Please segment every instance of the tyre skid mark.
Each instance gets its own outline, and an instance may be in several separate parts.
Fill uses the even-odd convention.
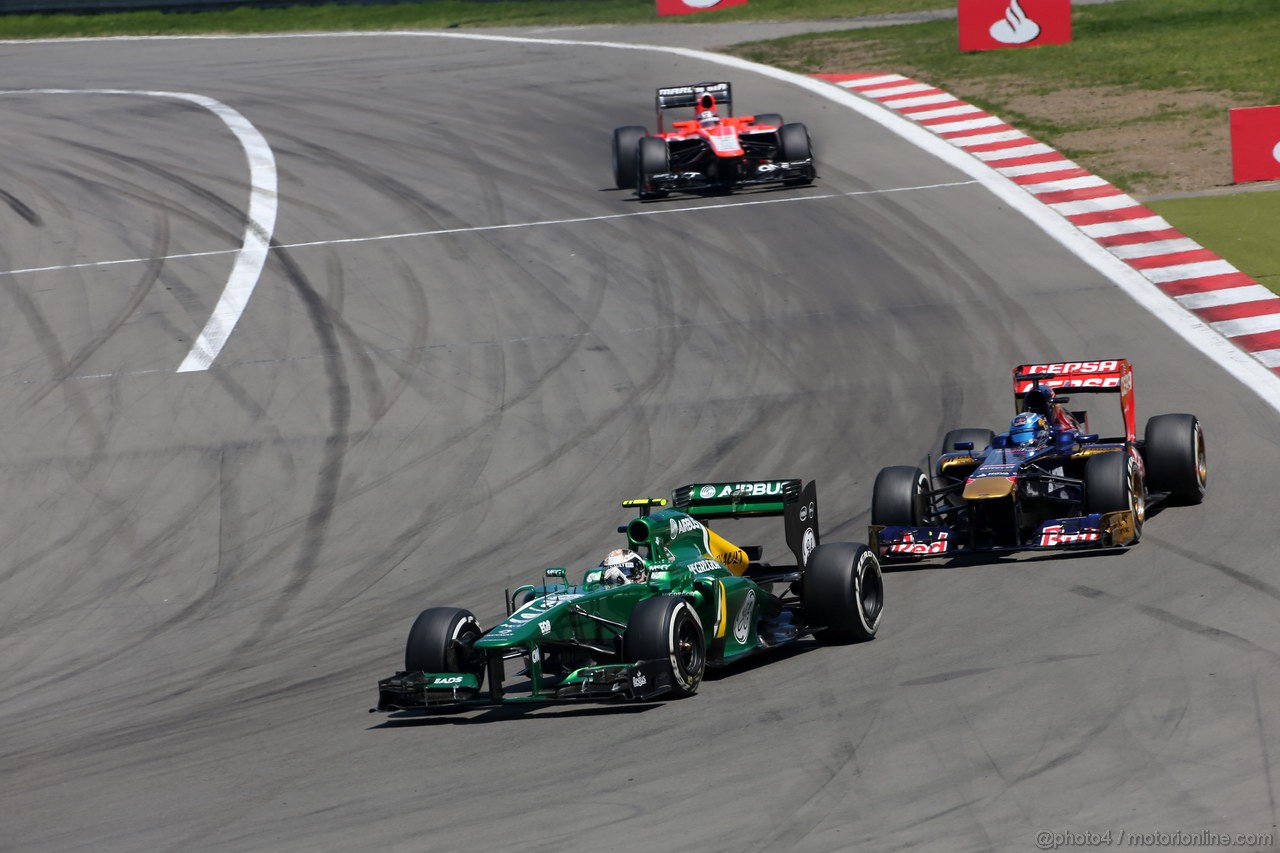
[[[240,113],[215,99],[192,93],[144,90],[98,89],[50,89],[0,90],[0,95],[84,95],[139,96],[180,100],[200,106],[215,114],[237,138],[244,150],[250,172],[250,198],[242,247],[237,250],[231,274],[214,310],[186,357],[177,369],[179,373],[207,370],[218,356],[247,305],[266,260],[277,214],[277,179],[274,156],[268,143],[255,127]]]

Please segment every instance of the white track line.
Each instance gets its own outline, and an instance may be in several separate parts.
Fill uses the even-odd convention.
[[[604,42],[447,32],[359,33],[355,32],[248,36],[199,36],[117,37],[121,40],[193,40],[347,38],[425,38],[586,47],[662,53],[703,61],[776,79],[848,108],[977,181],[991,193],[1112,282],[1191,345],[1238,380],[1275,411],[1280,412],[1280,377],[1163,293],[1152,281],[1061,218],[1071,212],[1109,209],[1138,204],[1128,196],[1046,205],[983,162],[987,153],[970,154],[878,103],[861,97],[841,86],[735,57],[686,48]],[[1054,150],[1029,140],[1016,151],[1023,153]],[[992,159],[1014,156],[1008,149]],[[63,44],[70,40],[42,40],[46,43]],[[29,40],[9,44],[32,44]]]
[[[277,214],[277,175],[273,153],[265,139],[249,121],[237,111],[215,99],[193,93],[139,90],[93,89],[28,89],[0,91],[0,95],[24,94],[33,95],[127,95],[177,99],[198,105],[214,113],[234,134],[244,149],[250,170],[250,198],[243,244],[237,252],[230,276],[214,310],[177,372],[204,371],[212,365],[248,304],[266,260]],[[78,264],[44,269],[67,269],[106,264]],[[200,255],[224,254],[209,251]],[[131,261],[105,262],[126,264]]]
[[[793,204],[856,197],[883,195],[974,185],[974,180],[829,194],[778,197],[682,207],[663,207],[622,213],[583,217],[461,227],[358,237],[336,238],[279,245],[277,248],[286,250],[442,236],[539,227],[600,222],[639,217],[661,216],[777,204]],[[59,271],[86,268],[190,259],[230,254],[241,250],[226,249],[191,253],[180,253],[156,257],[133,258],[7,270],[0,270],[0,276]]]

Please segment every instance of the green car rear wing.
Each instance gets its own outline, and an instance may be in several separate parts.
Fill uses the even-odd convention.
[[[673,490],[673,503],[675,508],[699,520],[783,516],[786,543],[796,557],[798,567],[804,567],[810,554],[820,541],[816,495],[816,481],[810,481],[806,484],[800,479],[772,480],[690,484]]]

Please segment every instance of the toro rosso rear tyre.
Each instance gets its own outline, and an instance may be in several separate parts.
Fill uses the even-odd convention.
[[[763,113],[755,115],[754,120],[754,125],[760,125],[779,126],[783,125],[783,119],[781,115],[772,113]]]
[[[472,644],[483,634],[474,616],[469,610],[450,607],[434,607],[422,611],[411,627],[406,645],[405,670],[409,672],[454,673],[472,673],[483,681],[484,673],[483,661],[472,655]]]
[[[637,194],[642,198],[662,198],[668,195],[667,191],[655,188],[652,182],[652,176],[669,172],[669,154],[666,142],[660,137],[645,136],[639,140],[637,148],[637,176],[636,180]]]
[[[1106,452],[1088,458],[1085,469],[1085,512],[1090,513],[1105,513],[1128,510],[1132,513],[1134,521],[1134,534],[1129,543],[1117,544],[1133,544],[1139,540],[1145,516],[1145,486],[1137,464],[1129,452]]]
[[[942,453],[949,453],[956,452],[955,443],[972,442],[974,451],[980,452],[989,446],[995,434],[992,430],[976,428],[960,428],[951,430],[945,435],[942,445]]]
[[[924,525],[929,489],[928,480],[921,469],[911,466],[891,466],[881,470],[877,476],[873,488],[871,519],[873,525],[918,527]]]
[[[693,607],[683,597],[659,595],[641,601],[632,612],[623,639],[623,655],[628,662],[659,661],[669,670],[671,691],[677,698],[693,695],[701,682],[706,664],[705,635],[699,618]]]
[[[812,159],[811,141],[806,126],[801,123],[791,123],[783,125],[779,128],[779,159],[786,162],[794,162]],[[816,176],[816,171],[811,165],[806,171],[804,177],[790,180],[785,183],[791,185],[797,185],[811,183]]]
[[[636,185],[638,149],[639,141],[647,135],[646,128],[638,126],[626,126],[615,129],[613,133],[612,162],[615,183],[618,189],[634,189]]]
[[[1197,417],[1189,414],[1165,414],[1152,417],[1145,427],[1145,460],[1150,488],[1154,491],[1166,492],[1177,501],[1198,505],[1203,500],[1207,482],[1207,468],[1203,431]]]
[[[870,640],[876,635],[883,610],[883,581],[880,565],[873,552],[864,545],[852,543],[832,543],[817,546],[804,570],[802,596],[805,618],[809,625],[823,626],[813,634],[822,643],[850,643]]]

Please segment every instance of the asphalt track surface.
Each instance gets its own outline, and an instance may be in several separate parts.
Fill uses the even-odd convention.
[[[100,95],[0,96],[2,269],[53,269],[0,276],[5,478],[0,593],[0,845],[6,851],[608,850],[1034,850],[1037,832],[1275,832],[1280,726],[1275,410],[982,186],[854,113],[779,80],[733,72],[743,110],[780,112],[811,127],[822,168],[815,187],[639,203],[610,185],[609,129],[648,121],[654,86],[726,75],[704,60],[598,47],[351,36],[347,38],[2,45],[7,87],[194,91],[238,109],[272,146],[280,180],[274,248],[236,330],[210,371],[175,372],[223,288],[244,234],[248,168],[238,142],[208,110],[167,99]],[[877,640],[851,648],[805,643],[757,664],[714,674],[689,701],[392,719],[368,714],[376,680],[399,668],[409,622],[429,604],[469,605],[486,625],[502,615],[502,593],[554,565],[584,567],[618,544],[619,500],[705,479],[817,478],[826,541],[865,538],[871,482],[881,465],[920,462],[952,426],[1001,426],[1012,413],[1007,371],[1021,360],[1128,356],[1136,365],[1139,414],[1198,412],[1208,436],[1212,480],[1205,505],[1155,513],[1138,547],[1119,553],[918,568],[887,575],[887,611]],[[375,241],[358,238],[455,229],[452,233]],[[540,220],[589,221],[478,231]]]

